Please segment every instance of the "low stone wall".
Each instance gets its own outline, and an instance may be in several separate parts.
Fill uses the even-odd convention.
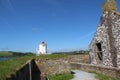
[[[14,74],[12,74],[8,77],[7,78],[6,80],[48,80],[47,75],[51,75],[49,74],[53,75],[66,73],[70,73],[71,71],[71,67],[70,62],[74,62],[72,61],[79,62],[88,63],[88,55],[71,55],[69,56],[64,58],[52,59],[33,59],[26,62],[20,69],[16,70]]]
[[[116,80],[120,80],[120,69],[114,67],[110,67],[100,66],[88,64],[81,63],[71,62],[71,68],[75,68],[78,69],[89,72],[95,72],[103,74],[107,76],[114,77],[118,79]]]
[[[71,72],[71,69],[70,62],[75,62],[84,63],[88,63],[89,61],[89,55],[85,54],[83,55],[70,55],[66,57],[54,59],[40,59],[40,58],[35,60],[36,62],[36,63],[43,74],[47,75],[51,74],[52,75],[58,74],[69,73]]]
[[[48,80],[47,77],[48,76],[43,75],[36,64],[34,59],[32,60],[30,60],[26,62],[27,63],[22,66],[24,67],[22,67],[13,74],[12,73],[9,77],[8,76],[6,80]]]
[[[71,62],[75,62],[84,63],[89,63],[89,55],[88,54],[84,54],[82,55],[71,55],[64,58],[63,59],[63,60]]]
[[[66,73],[70,73],[71,67],[70,68],[70,63],[67,63],[69,62],[62,59],[39,59],[37,60],[36,61],[37,65],[38,65],[40,70],[42,70],[40,71],[44,73],[42,74],[49,75],[61,74]]]

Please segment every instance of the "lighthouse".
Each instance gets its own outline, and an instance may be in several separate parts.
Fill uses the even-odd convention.
[[[37,50],[37,55],[44,54],[48,53],[47,52],[47,44],[44,42],[42,42],[39,46],[39,48]]]

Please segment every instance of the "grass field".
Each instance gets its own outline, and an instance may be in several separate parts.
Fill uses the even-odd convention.
[[[96,73],[97,74],[96,78],[100,80],[117,80],[115,78],[109,77],[102,74]]]
[[[93,72],[89,72],[91,73],[95,73],[96,74],[96,78],[99,80],[117,80],[111,76],[112,77],[109,77],[105,75],[99,73]]]
[[[0,56],[4,57],[8,57],[13,56],[13,53],[9,52],[0,52]]]
[[[52,54],[50,55],[43,55],[37,56],[33,55],[32,57],[32,55],[28,56],[24,56],[15,58],[8,60],[4,61],[0,61],[0,80],[6,80],[6,77],[10,75],[10,74],[15,72],[17,68],[18,69],[24,64],[25,64],[26,61],[34,58],[37,59],[37,58],[40,59],[49,59],[60,58],[68,56],[64,54]]]
[[[16,70],[17,69],[21,67],[21,65],[23,65],[27,60],[31,59],[31,57],[23,56],[25,57],[16,58],[4,61],[0,61],[0,80],[6,80],[6,77],[10,75],[10,74],[15,72]]]
[[[16,57],[28,55],[33,55],[33,53],[29,52],[25,53],[21,52],[17,52],[7,51],[0,51],[0,57]]]

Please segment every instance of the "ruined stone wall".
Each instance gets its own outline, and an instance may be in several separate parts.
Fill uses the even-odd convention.
[[[87,55],[71,55],[66,57],[54,59],[43,59],[37,58],[39,59],[33,59],[28,61],[20,68],[13,73],[15,74],[12,74],[6,78],[8,79],[6,80],[47,80],[47,75],[51,75],[50,74],[52,75],[66,73],[70,73],[71,69],[70,62],[77,62],[88,63],[89,56]],[[31,76],[31,79],[30,78]]]
[[[65,57],[61,59],[69,62],[76,62],[85,63],[89,63],[89,54],[82,54],[80,55],[70,55],[66,57]]]
[[[65,73],[70,73],[70,68],[71,70],[70,65],[71,64],[67,63],[69,62],[61,59],[37,59],[36,62],[39,67],[39,68],[43,74],[48,75],[62,74]]]
[[[71,67],[70,66],[70,62],[74,62],[87,63],[89,62],[89,55],[88,54],[85,54],[81,55],[70,55],[66,57],[54,59],[36,59],[36,62],[39,67],[39,68],[43,74],[47,75],[51,74],[52,75],[66,73],[70,73]]]
[[[117,55],[117,66],[120,67],[120,13],[116,12],[113,13],[112,12],[110,16],[112,21],[112,27],[113,25],[112,30],[113,36],[115,40],[115,43],[114,41]]]
[[[99,26],[100,27],[98,27],[94,37],[93,41],[91,42],[90,49],[91,63],[94,64],[103,64],[107,66],[112,66],[111,57],[111,53],[109,52],[110,48],[109,45],[110,47],[108,40],[109,42],[108,37],[107,30],[108,26],[106,25],[108,25],[106,20],[107,16],[106,12],[105,14],[103,14],[102,18],[101,16],[101,20]],[[97,50],[97,46],[96,45],[97,43],[101,43],[102,51],[103,55],[103,59],[102,63],[98,63]]]
[[[90,54],[91,62],[92,64],[96,64],[108,66],[112,67],[115,64],[112,62],[116,62],[118,67],[120,67],[120,18],[119,13],[118,13],[114,11],[109,12],[105,11],[107,12],[104,12],[101,18],[100,23],[98,27],[94,37],[89,47],[90,49]],[[103,55],[103,59],[100,63],[97,56],[97,50],[98,52],[96,45],[97,43],[101,43],[102,51]],[[111,27],[111,31],[110,29]]]

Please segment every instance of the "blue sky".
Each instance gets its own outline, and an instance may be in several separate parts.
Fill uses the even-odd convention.
[[[67,50],[78,49],[87,49],[90,42],[93,37],[94,34],[98,25],[100,18],[102,14],[101,9],[101,5],[104,0],[0,0],[0,50],[10,50],[14,51],[31,52],[35,52],[38,47],[38,46],[43,40],[47,43],[49,52],[50,51]],[[117,1],[117,4],[120,4],[120,1]]]

